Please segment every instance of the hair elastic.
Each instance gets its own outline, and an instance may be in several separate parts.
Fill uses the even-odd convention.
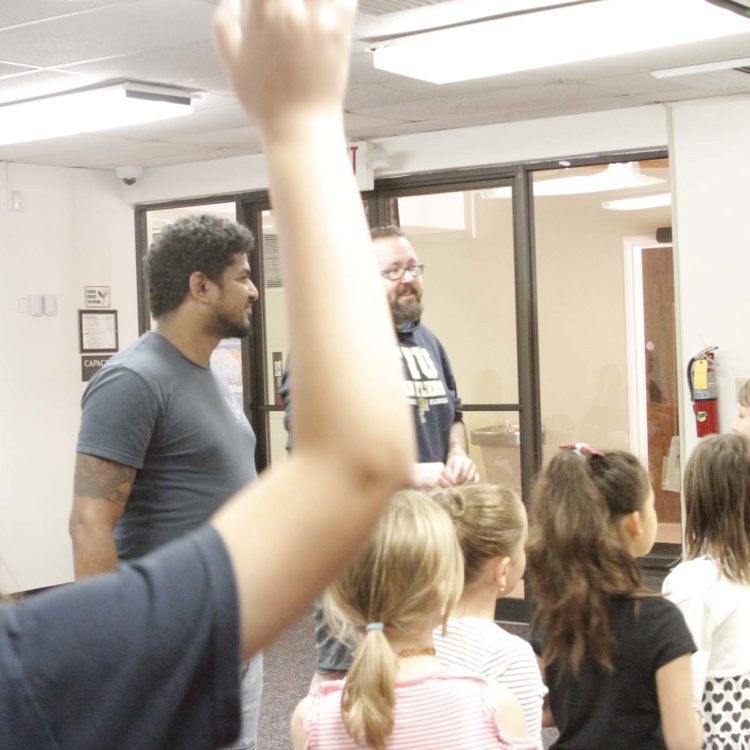
[[[366,625],[366,631],[384,631],[384,624],[381,622],[371,622]]]
[[[566,444],[558,446],[562,450],[566,450],[573,451],[580,456],[590,456],[605,457],[605,453],[592,447],[585,443],[577,443],[573,444]]]

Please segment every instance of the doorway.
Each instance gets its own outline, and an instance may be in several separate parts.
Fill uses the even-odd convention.
[[[626,281],[631,313],[628,317],[628,337],[632,365],[630,369],[631,397],[630,401],[631,449],[648,466],[658,520],[657,545],[681,545],[682,532],[681,519],[678,393],[674,292],[673,248],[671,244],[659,243],[647,237],[625,239],[626,266],[632,271]]]

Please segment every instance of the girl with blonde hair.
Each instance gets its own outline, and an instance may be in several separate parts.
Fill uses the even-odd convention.
[[[695,647],[682,615],[672,603],[644,588],[636,558],[649,552],[654,542],[657,524],[653,493],[645,470],[634,456],[622,451],[601,452],[580,443],[558,453],[545,470],[532,495],[527,556],[537,606],[532,643],[546,673],[551,714],[560,734],[553,748],[584,750],[699,750],[703,741],[700,717],[694,709],[690,686],[690,658]]]
[[[707,743],[709,748],[750,748],[750,563],[750,440],[743,434],[711,435],[700,441],[687,462],[684,483],[686,518],[684,559],[664,581],[663,591],[682,611],[698,648],[692,662],[694,699],[702,706]]]
[[[432,497],[448,511],[455,525],[464,560],[464,587],[461,599],[449,618],[445,632],[439,627],[433,632],[438,659],[444,664],[474,672],[507,687],[520,703],[529,735],[541,740],[543,700],[547,690],[543,683],[535,656],[528,642],[498,626],[494,620],[497,600],[511,592],[523,577],[526,562],[525,547],[527,532],[526,510],[518,496],[509,489],[494,484],[475,484],[434,491]]]
[[[482,678],[442,667],[435,656],[433,627],[445,624],[448,614],[460,597],[463,583],[462,555],[450,517],[429,496],[415,490],[397,493],[363,554],[330,586],[325,595],[326,615],[334,632],[355,647],[352,666],[344,680],[323,682],[298,705],[291,722],[294,750],[355,750],[362,747],[395,750],[462,750],[466,748],[539,748],[539,744],[525,737],[525,724],[517,700],[505,689]]]

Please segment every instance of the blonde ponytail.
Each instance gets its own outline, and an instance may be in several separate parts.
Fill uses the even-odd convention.
[[[400,639],[419,632],[437,616],[445,618],[460,598],[463,584],[463,562],[453,523],[443,509],[426,494],[415,491],[404,491],[394,496],[387,511],[376,529],[366,550],[328,589],[324,598],[325,613],[332,632],[351,645],[358,643],[353,655],[353,664],[346,677],[341,705],[343,722],[350,736],[360,744],[379,749],[386,746],[394,726],[395,686],[399,668],[398,659],[389,642],[389,636],[397,633]]]
[[[348,732],[359,744],[372,748],[384,748],[393,730],[395,702],[395,684],[398,671],[398,660],[383,631],[369,631],[365,636],[361,644],[354,652],[353,661],[346,680],[341,704],[343,720]]]

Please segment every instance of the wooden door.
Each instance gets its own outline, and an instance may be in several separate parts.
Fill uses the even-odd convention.
[[[655,495],[656,512],[661,523],[680,523],[681,519],[679,488],[664,489],[663,479],[673,437],[678,435],[677,361],[676,357],[673,262],[671,246],[642,248],[643,301],[645,356],[648,399],[647,405],[649,472]]]

